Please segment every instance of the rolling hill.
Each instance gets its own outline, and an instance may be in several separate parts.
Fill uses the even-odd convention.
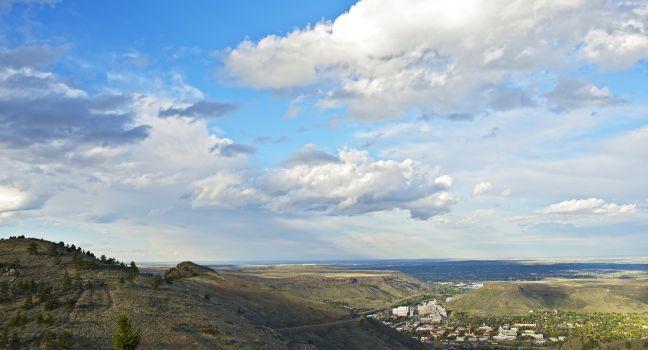
[[[531,310],[554,310],[582,312],[648,312],[648,279],[589,279],[587,280],[551,280],[535,282],[498,282],[486,283],[484,287],[458,296],[448,302],[448,309],[482,315],[522,315],[527,313]]]

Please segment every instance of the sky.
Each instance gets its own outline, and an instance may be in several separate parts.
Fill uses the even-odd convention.
[[[306,261],[403,258],[458,259],[616,257],[644,256],[648,248],[648,4],[644,1],[571,0],[343,1],[114,1],[0,0],[0,238],[20,234],[76,244],[92,251],[128,261]]]

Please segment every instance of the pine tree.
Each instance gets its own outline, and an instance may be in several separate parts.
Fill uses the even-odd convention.
[[[131,320],[128,316],[124,315],[120,315],[117,320],[117,328],[113,336],[114,346],[114,350],[133,350],[137,348],[140,342],[140,337],[139,333],[133,328]]]

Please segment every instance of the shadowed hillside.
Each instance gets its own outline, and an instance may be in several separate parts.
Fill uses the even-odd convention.
[[[136,266],[121,263],[103,256],[99,258],[81,248],[34,239],[15,238],[0,240],[0,348],[111,349],[116,317],[122,313],[132,318],[134,327],[141,333],[141,349],[287,349],[309,340],[322,349],[361,349],[369,347],[377,349],[407,349],[412,340],[398,334],[385,337],[382,326],[357,322],[348,311],[335,305],[303,298],[288,291],[255,282],[227,272],[216,272],[206,267],[187,262],[182,263],[168,271],[164,277],[140,274]],[[350,320],[338,326],[283,333],[274,329],[323,323],[338,320]]]

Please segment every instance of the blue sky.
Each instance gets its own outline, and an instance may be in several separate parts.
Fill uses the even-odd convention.
[[[22,233],[71,242],[127,260],[306,260],[372,258],[505,258],[642,256],[646,250],[648,194],[648,115],[648,7],[642,2],[580,2],[560,3],[493,1],[426,2],[343,1],[127,2],[0,0],[0,191],[0,235]]]

